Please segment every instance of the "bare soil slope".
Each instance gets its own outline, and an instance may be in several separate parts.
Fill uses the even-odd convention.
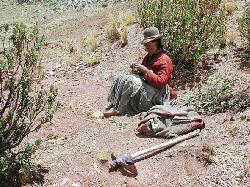
[[[43,186],[175,186],[250,186],[249,179],[249,121],[250,117],[249,110],[237,114],[227,113],[205,116],[206,128],[201,132],[200,136],[177,145],[170,149],[136,163],[138,171],[138,176],[134,177],[123,176],[120,172],[108,173],[107,163],[99,162],[101,153],[108,155],[113,152],[118,155],[132,153],[137,151],[165,141],[165,139],[137,137],[134,130],[138,121],[138,116],[123,116],[106,119],[98,119],[98,115],[107,105],[106,97],[110,86],[115,76],[120,73],[126,73],[130,64],[141,60],[145,53],[140,45],[140,37],[141,29],[137,22],[129,26],[128,45],[122,48],[120,42],[116,42],[111,45],[105,45],[105,49],[98,49],[94,52],[82,49],[87,46],[81,43],[96,29],[101,39],[106,37],[106,28],[108,21],[108,15],[111,11],[116,15],[129,9],[135,10],[135,6],[131,2],[117,5],[106,10],[98,12],[94,12],[92,16],[86,17],[81,12],[53,13],[47,12],[37,15],[32,19],[39,21],[46,34],[46,40],[42,55],[43,61],[45,62],[46,76],[45,84],[55,84],[59,90],[59,99],[63,105],[55,117],[53,124],[43,127],[38,133],[30,135],[26,141],[31,142],[38,138],[42,139],[42,144],[34,156],[34,162],[50,168],[49,173],[45,174],[45,181]],[[83,56],[96,54],[100,53],[102,57],[100,64],[93,67],[87,67]],[[24,5],[20,7],[31,13],[44,9],[29,5]],[[211,162],[216,162],[209,165],[209,161],[204,161],[204,154],[212,150],[214,155]],[[6,10],[18,10],[19,6],[6,4]],[[249,72],[237,70],[249,77]],[[3,19],[8,20],[12,18],[1,15]],[[71,15],[68,19],[66,15]]]

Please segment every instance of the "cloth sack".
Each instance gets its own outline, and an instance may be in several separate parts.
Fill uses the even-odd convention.
[[[163,137],[169,137],[173,135],[179,135],[187,133],[192,131],[196,129],[201,129],[205,127],[205,124],[200,115],[191,107],[186,107],[180,108],[168,105],[157,105],[153,107],[147,112],[145,112],[140,116],[141,120],[138,125],[137,131],[141,134],[143,134],[148,136]]]

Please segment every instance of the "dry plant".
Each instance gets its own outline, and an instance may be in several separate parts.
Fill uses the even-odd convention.
[[[235,3],[233,2],[226,2],[224,5],[224,7],[226,11],[230,16],[236,9],[237,8]]]
[[[91,51],[95,51],[97,48],[99,44],[98,34],[96,30],[92,31],[94,32],[89,33],[89,36],[86,37],[86,43],[88,47]]]
[[[209,164],[209,165],[215,163],[214,157],[213,157],[215,153],[214,149],[212,144],[208,143],[204,143],[206,144],[203,144],[202,151],[201,155],[199,156],[202,162],[203,161],[206,165]]]
[[[225,130],[231,135],[234,136],[240,131],[240,126],[237,124],[230,122],[224,125]]]
[[[230,29],[226,32],[225,37],[225,43],[228,44],[234,44],[237,36],[237,30],[233,29]]]
[[[101,59],[101,56],[98,54],[94,54],[96,55],[86,57],[85,60],[87,64],[87,66],[91,67],[96,65],[100,63]]]
[[[112,18],[110,18],[110,22],[109,20],[107,31],[108,30],[107,32],[108,38],[110,42],[114,42],[120,39],[121,37],[121,35],[118,29],[120,24],[119,23],[116,19]]]
[[[121,25],[128,26],[133,24],[134,22],[134,16],[132,11],[128,11],[124,13],[121,13],[118,17],[118,19],[121,24]]]
[[[126,46],[128,43],[128,28],[126,27],[125,26],[122,30],[122,39],[121,37],[122,41],[122,47]]]

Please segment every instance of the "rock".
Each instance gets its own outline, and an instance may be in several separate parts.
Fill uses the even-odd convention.
[[[108,161],[109,160],[109,156],[108,152],[104,151],[102,151],[101,153],[100,151],[99,157],[99,161],[103,163]]]

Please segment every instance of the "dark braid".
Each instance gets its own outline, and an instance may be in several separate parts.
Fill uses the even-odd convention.
[[[163,42],[161,37],[156,40],[157,43],[157,47],[159,51],[164,51],[164,47]]]

